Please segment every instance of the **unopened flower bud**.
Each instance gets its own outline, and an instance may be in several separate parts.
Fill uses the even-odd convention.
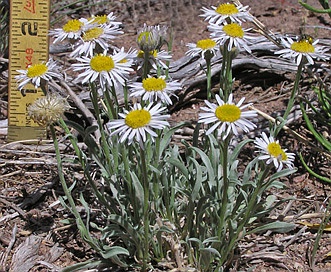
[[[156,50],[160,50],[166,40],[166,36],[167,28],[168,27],[156,25],[158,26],[147,26],[145,23],[144,27],[138,32],[137,44],[138,42],[139,49],[145,51],[143,52],[148,52]]]

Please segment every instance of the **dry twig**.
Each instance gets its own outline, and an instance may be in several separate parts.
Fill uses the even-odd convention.
[[[7,269],[6,265],[9,254],[13,247],[15,243],[16,239],[16,235],[18,228],[17,229],[17,224],[15,224],[12,231],[12,236],[9,244],[5,252],[4,252],[0,261],[0,267],[1,271],[6,271]]]
[[[98,124],[96,119],[92,113],[86,106],[79,97],[70,87],[65,81],[61,81],[61,84],[66,90],[73,101],[78,108],[87,119],[89,122],[91,126],[96,126],[98,127]],[[98,129],[94,132],[95,134],[96,142],[99,142],[100,137],[101,139],[101,134],[99,130],[100,129]],[[58,84],[53,81],[51,81],[51,84],[56,87],[60,90],[61,88]]]

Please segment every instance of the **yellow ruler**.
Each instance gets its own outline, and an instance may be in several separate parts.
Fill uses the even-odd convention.
[[[46,131],[44,127],[41,127],[30,118],[27,112],[27,107],[38,98],[44,95],[41,89],[36,89],[32,84],[26,86],[25,92],[21,92],[17,88],[18,85],[14,77],[19,74],[15,70],[23,69],[27,69],[29,65],[48,61],[49,46],[48,33],[49,28],[50,6],[49,0],[10,0],[10,26],[9,49],[9,86],[8,90],[9,94],[8,119],[8,141],[14,141],[45,138]]]

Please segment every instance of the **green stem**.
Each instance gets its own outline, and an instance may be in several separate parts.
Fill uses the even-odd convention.
[[[211,87],[212,78],[211,67],[211,60],[214,54],[210,51],[209,50],[205,52],[204,57],[204,58],[206,62],[206,68],[207,86],[207,100],[210,100],[212,96]]]
[[[226,47],[225,47],[227,43],[225,43],[225,44],[222,49],[222,46],[220,49],[222,53],[222,63],[220,73],[220,78],[219,76],[220,82],[219,81],[220,85],[220,89],[222,89],[219,91],[223,90],[224,86],[223,86],[225,75],[226,64],[226,60],[227,56],[226,58],[227,51]],[[224,97],[224,93],[222,94],[220,93],[221,98],[223,99]]]
[[[108,166],[107,171],[109,171],[109,176],[111,176],[112,175],[114,171],[112,167],[111,168],[112,162],[112,161],[110,156],[111,152],[108,144],[107,137],[103,128],[103,121],[101,118],[101,114],[98,103],[98,96],[97,91],[95,87],[92,87],[91,96],[91,101],[93,105],[93,109],[95,110],[95,115],[97,119],[98,126],[100,129],[101,136],[100,143]],[[113,160],[116,162],[117,161],[115,155],[117,155],[116,153],[112,154],[114,155]],[[114,163],[114,164],[114,169],[118,168],[116,163]]]
[[[54,125],[50,125],[50,128],[51,134],[54,144],[58,169],[58,173],[61,184],[65,195],[69,203],[70,209],[76,220],[76,223],[79,230],[83,239],[95,250],[99,252],[103,251],[93,242],[93,238],[89,235],[89,231],[86,227],[77,209],[73,198],[71,194],[70,190],[67,185],[65,179],[63,172],[61,156],[60,152],[59,145],[54,127]]]
[[[322,5],[324,9],[319,9],[307,4],[308,3],[302,2],[304,1],[299,1],[299,5],[300,4],[305,8],[310,11],[317,13],[328,13],[330,17],[331,15],[331,9],[326,6],[324,8],[324,2],[323,4],[320,0],[320,2]]]
[[[121,146],[121,151],[123,163],[124,168],[125,178],[127,181],[128,190],[130,199],[133,206],[133,209],[132,209],[134,212],[133,214],[135,222],[139,222],[141,218],[138,212],[135,211],[138,211],[139,209],[139,205],[137,202],[137,196],[136,198],[134,187],[132,183],[132,179],[130,173],[130,163],[128,154],[131,153],[132,155],[132,150],[130,150],[130,147],[132,146],[126,147],[128,146]]]
[[[299,153],[299,157],[303,165],[308,172],[309,173],[315,177],[325,182],[330,183],[331,183],[331,179],[328,178],[320,175],[314,172],[307,164],[304,160],[304,159],[301,153]]]
[[[252,216],[253,211],[255,210],[253,206],[256,206],[256,201],[257,197],[261,194],[268,185],[268,180],[265,184],[264,181],[266,180],[270,170],[272,166],[269,164],[263,172],[257,182],[257,186],[251,196],[247,205],[246,212],[244,215],[243,219],[241,220],[235,233],[230,234],[230,239],[228,243],[224,248],[225,249],[220,260],[220,264],[222,265],[225,263],[234,247],[242,234],[242,232],[244,228],[247,224]]]
[[[224,45],[223,50],[223,55],[221,72],[220,81],[220,85],[223,92],[221,96],[224,101],[227,101],[229,96],[232,91],[232,57],[233,55],[231,51],[228,51],[228,43],[227,41]]]
[[[147,78],[149,73],[150,67],[149,61],[149,57],[150,53],[148,51],[144,51],[144,56],[143,71],[143,79]]]
[[[294,104],[294,102],[298,92],[301,76],[306,59],[304,58],[303,57],[298,67],[294,84],[286,110],[284,114],[283,119],[286,120]]]
[[[115,207],[113,206],[111,207],[106,199],[104,194],[103,194],[99,191],[90,174],[89,170],[87,170],[89,166],[88,165],[86,161],[87,161],[85,154],[81,151],[77,143],[77,139],[73,137],[67,125],[63,119],[60,119],[58,122],[65,133],[68,137],[73,147],[84,172],[90,184],[93,191],[96,195],[98,199],[109,211],[112,211]]]
[[[304,65],[306,61],[306,58],[302,58],[302,59],[298,67],[294,84],[293,88],[291,92],[287,107],[285,112],[283,116],[283,121],[282,125],[278,126],[275,130],[274,137],[276,137],[279,132],[285,124],[287,119],[290,112],[293,107],[295,100],[296,97],[298,92],[300,80]]]
[[[105,89],[107,90],[104,92],[105,101],[107,109],[107,113],[110,120],[117,118],[117,113],[116,109],[118,109],[118,102],[115,100],[111,98],[109,89]],[[114,104],[115,102],[117,106],[115,110]]]
[[[224,97],[225,101],[227,101],[230,94],[231,94],[232,90],[232,53],[233,52],[229,51],[227,53],[226,65],[225,76]]]
[[[69,136],[69,139],[73,147],[75,152],[78,157],[79,162],[82,166],[84,169],[86,166],[85,157],[83,153],[77,143],[77,140],[73,139],[72,134],[67,125],[63,119],[60,119],[58,122],[63,130],[64,130],[66,136]]]
[[[113,102],[115,105],[117,110],[118,108],[119,110],[120,104],[119,106],[119,101],[117,95],[116,90],[114,86],[111,86],[111,93],[113,98],[112,101],[109,102]],[[116,115],[116,110],[115,113]]]
[[[57,163],[58,167],[58,172],[61,184],[63,188],[65,194],[68,200],[70,207],[71,205],[72,212],[76,218],[76,219],[81,217],[80,216],[76,208],[74,201],[72,197],[69,189],[66,184],[63,172],[62,165],[61,155],[59,150],[59,146],[56,135],[55,130],[53,125],[50,125],[50,129],[54,145],[56,156]]]
[[[330,209],[331,207],[331,201],[329,201],[329,203],[326,209],[326,211],[322,222],[319,227],[316,237],[311,255],[309,259],[310,267],[314,270],[316,260],[315,259],[316,253],[320,243],[319,243],[326,226],[330,221],[331,217]]]
[[[149,258],[149,205],[149,188],[148,173],[146,159],[145,155],[145,151],[141,146],[140,149],[140,153],[142,168],[143,187],[144,193],[144,202],[143,213],[144,235],[144,241],[143,262],[143,271],[147,271],[147,269]]]
[[[223,151],[222,165],[223,169],[223,183],[222,190],[220,193],[218,189],[218,194],[220,195],[221,199],[221,209],[219,217],[218,230],[218,236],[221,241],[222,237],[226,231],[225,224],[226,219],[227,215],[228,205],[228,191],[229,187],[228,170],[228,151],[229,143],[231,136],[232,135],[228,135],[224,141],[222,149]]]
[[[158,132],[158,137],[156,137],[155,142],[155,148],[150,148],[152,151],[153,155],[152,155],[155,159],[153,163],[153,166],[157,169],[162,165],[161,158],[160,150],[160,146],[161,136],[162,138],[161,132]],[[152,196],[153,201],[155,201],[155,207],[158,207],[160,202],[160,198],[159,196],[163,194],[160,194],[160,184],[161,183],[157,182],[160,178],[159,174],[155,172],[153,174],[153,180],[152,180],[154,195]]]
[[[206,64],[207,72],[206,70],[207,76],[207,100],[210,100],[212,95],[211,92],[211,81],[212,77],[211,72],[211,61],[210,59],[206,59]]]
[[[127,82],[125,82],[125,85],[123,90],[124,92],[124,101],[125,109],[128,110],[129,108],[129,104],[128,100],[129,101],[128,97],[129,97],[128,93],[128,89]]]

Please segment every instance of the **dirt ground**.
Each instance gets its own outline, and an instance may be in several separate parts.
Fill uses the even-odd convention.
[[[54,152],[51,142],[43,147],[18,143],[7,143],[5,132],[1,132],[0,153],[0,271],[21,272],[19,259],[29,260],[33,265],[29,271],[57,271],[69,265],[92,258],[95,254],[79,238],[75,224],[65,225],[61,221],[68,218],[68,214],[58,201],[58,196],[64,194],[58,180]],[[317,230],[301,222],[319,223],[329,200],[331,185],[319,181],[309,175],[303,168],[297,158],[295,163],[299,171],[285,181],[288,189],[274,192],[279,200],[292,196],[296,198],[269,216],[281,217],[296,224],[296,228],[289,233],[273,233],[269,232],[245,238],[239,245],[241,254],[233,271],[331,271],[331,235],[327,231],[323,234],[316,257],[315,269],[310,268],[310,258]],[[208,37],[207,25],[199,15],[203,6],[217,5],[218,1],[204,0],[133,1],[114,1],[105,8],[93,7],[92,12],[113,11],[123,24],[125,34],[116,41],[116,46],[128,48],[137,46],[135,41],[137,30],[145,23],[149,25],[162,24],[170,27],[173,38],[173,59],[178,60],[184,56],[187,49],[186,44]],[[308,12],[298,4],[296,0],[242,0],[242,4],[251,6],[251,13],[271,30],[275,33],[290,34],[299,34],[300,30],[317,38],[329,38],[331,31],[331,19],[326,15],[318,15]],[[255,102],[255,106],[269,114],[283,108],[286,97],[282,93],[283,86],[290,86],[293,75],[289,75],[285,81],[275,80],[267,86],[261,82],[240,81],[241,74],[236,74],[236,87],[234,95],[238,97],[245,96],[248,101]],[[7,116],[6,108],[7,102],[6,71],[0,71],[0,120],[5,120]],[[173,122],[196,118],[196,109],[200,105],[193,104],[172,113]],[[285,133],[282,139],[297,153],[301,151],[308,156],[310,149]],[[78,167],[68,162],[65,166],[65,174],[69,181],[74,177],[80,180],[83,176]],[[321,169],[330,177],[330,161],[311,153]],[[298,120],[291,128],[309,137],[302,121]],[[27,245],[36,248],[37,256],[24,256],[24,249]],[[71,17],[90,16],[87,9]],[[319,7],[318,0],[307,2]]]

